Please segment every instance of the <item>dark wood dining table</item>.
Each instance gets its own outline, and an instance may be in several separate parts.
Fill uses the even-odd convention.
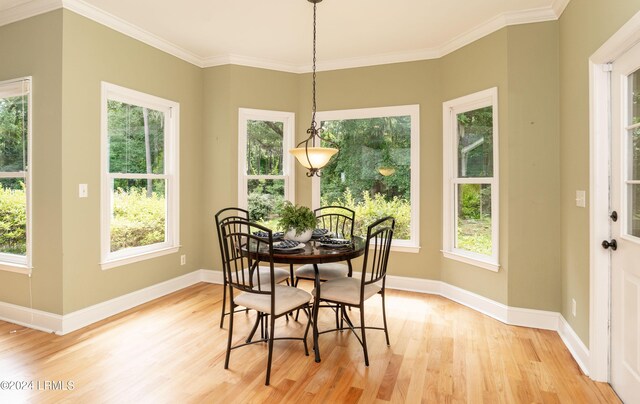
[[[290,264],[291,276],[293,281],[293,265],[313,264],[315,275],[314,284],[317,296],[320,296],[321,284],[319,276],[318,264],[339,262],[354,259],[364,254],[366,242],[364,238],[355,236],[352,240],[351,244],[341,247],[329,247],[323,246],[317,241],[313,239],[305,243],[304,248],[290,251],[281,251],[274,249],[273,257],[274,263],[283,264]],[[320,353],[318,341],[318,334],[317,319],[318,315],[319,299],[314,298],[312,313],[313,317],[312,325],[313,331],[315,358],[315,362],[320,362]],[[268,254],[264,252],[258,252],[258,258],[261,260],[268,260]]]

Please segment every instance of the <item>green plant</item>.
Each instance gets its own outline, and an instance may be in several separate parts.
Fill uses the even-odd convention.
[[[314,213],[308,207],[295,205],[288,201],[285,201],[280,212],[280,217],[278,223],[281,228],[286,231],[289,229],[295,230],[296,236],[301,234],[308,230],[313,230],[316,225],[316,218]]]

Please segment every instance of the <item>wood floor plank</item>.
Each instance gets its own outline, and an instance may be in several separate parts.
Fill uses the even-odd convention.
[[[387,314],[391,346],[387,346],[383,331],[367,331],[370,365],[365,367],[361,345],[350,332],[329,332],[320,336],[321,363],[314,363],[310,334],[308,340],[311,356],[305,356],[301,341],[275,341],[271,385],[264,386],[268,346],[263,343],[232,350],[229,370],[223,368],[228,328],[219,329],[222,286],[202,283],[150,302],[64,336],[57,336],[0,321],[0,381],[73,381],[73,389],[0,391],[0,402],[73,403],[82,402],[191,403],[282,402],[303,403],[429,403],[452,402],[479,403],[619,403],[618,398],[608,384],[594,382],[584,376],[556,332],[509,326],[439,296],[389,290],[387,294]],[[307,319],[301,314],[301,321],[277,319],[275,336],[302,336]],[[253,325],[255,313],[235,315],[234,342],[242,341]],[[371,325],[382,325],[380,298],[376,297],[365,308],[366,322]],[[336,322],[330,310],[321,310],[319,322],[321,329],[331,328]],[[354,309],[349,315],[359,323],[359,312]]]

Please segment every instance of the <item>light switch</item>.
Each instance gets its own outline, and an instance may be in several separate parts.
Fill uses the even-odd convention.
[[[578,207],[582,207],[582,208],[586,207],[586,192],[583,190],[577,190],[576,193],[576,206]]]
[[[79,184],[79,191],[78,189],[79,194],[79,198],[87,198],[88,196],[88,185],[86,184]]]

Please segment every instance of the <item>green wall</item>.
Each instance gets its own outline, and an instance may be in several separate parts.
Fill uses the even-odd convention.
[[[62,11],[59,10],[0,27],[0,53],[3,57],[0,63],[0,81],[27,76],[33,76],[33,116],[32,120],[33,156],[33,274],[31,278],[25,275],[0,271],[0,301],[30,308],[30,292],[33,297],[33,308],[54,313],[62,313],[62,256],[63,252],[62,233],[62,172],[61,168],[62,130]]]
[[[510,256],[508,252],[508,231],[509,207],[508,192],[509,186],[508,147],[509,133],[507,126],[509,91],[507,46],[508,42],[508,27],[481,39],[441,58],[443,92],[441,102],[453,99],[492,87],[498,87],[499,160],[500,212],[500,269],[498,273],[441,257],[441,279],[445,282],[481,295],[504,304],[508,304],[508,280]],[[438,197],[442,200],[442,178],[434,184],[433,192],[438,192]],[[442,147],[439,148],[437,159],[442,166]],[[438,110],[440,114],[439,121],[442,126],[442,103]],[[442,233],[441,223],[435,230]],[[438,134],[442,138],[442,128]],[[440,168],[440,178],[442,173]]]
[[[589,196],[589,83],[588,58],[627,21],[640,10],[640,0],[629,0],[610,2],[595,0],[572,0],[561,17],[559,33],[560,45],[560,92],[561,96],[560,111],[561,120],[560,133],[561,188],[562,302],[561,313],[582,340],[588,347],[589,327],[589,247],[589,209],[575,207],[575,190],[586,190]],[[573,317],[571,313],[571,298],[577,301],[577,316]]]
[[[65,10],[63,16],[62,175],[63,291],[63,312],[68,313],[199,269],[201,265],[200,230],[203,220],[201,214],[200,178],[203,155],[201,151],[203,99],[202,70],[192,65],[69,11]],[[178,102],[180,107],[180,252],[102,271],[100,267],[100,128],[101,80]],[[89,187],[89,198],[83,199],[77,198],[78,183],[87,183]],[[180,254],[187,254],[187,265],[179,266]]]
[[[228,206],[237,206],[238,184],[238,108],[261,109],[292,112],[298,112],[298,75],[289,73],[231,65],[204,69],[204,80],[205,106],[202,118],[204,122],[204,136],[201,151],[203,155],[202,185],[201,190],[204,201],[204,208],[200,216],[203,227],[201,247],[203,254],[203,268],[221,270],[221,262],[215,226],[214,216],[217,211]],[[300,114],[296,113],[296,122],[300,120]]]
[[[59,10],[0,27],[0,54],[9,55],[0,66],[0,80],[32,75],[34,79],[34,270],[32,278],[0,271],[0,301],[29,307],[29,286],[33,292],[33,308],[62,315],[201,268],[220,269],[213,215],[220,208],[237,203],[237,114],[240,107],[296,112],[297,139],[301,140],[309,123],[311,79],[309,74],[296,74],[230,65],[201,69],[70,12]],[[421,250],[417,253],[394,253],[389,265],[391,275],[440,280],[513,307],[560,311],[585,343],[588,339],[589,264],[588,255],[589,210],[575,207],[575,189],[589,190],[588,111],[588,57],[640,8],[640,0],[626,0],[613,3],[596,0],[572,0],[559,21],[506,27],[437,60],[393,64],[318,73],[318,110],[325,110],[419,104],[421,124],[420,217]],[[181,254],[187,254],[187,266],[179,266],[179,253],[104,271],[99,268],[100,81],[106,81],[180,102],[181,109]],[[499,88],[501,270],[496,273],[444,258],[440,254],[442,217],[442,102],[494,86]],[[311,201],[310,183],[299,166],[296,179],[296,202],[309,205]],[[78,183],[89,183],[89,199],[77,199]],[[578,302],[578,316],[572,317],[569,310],[572,297]]]

